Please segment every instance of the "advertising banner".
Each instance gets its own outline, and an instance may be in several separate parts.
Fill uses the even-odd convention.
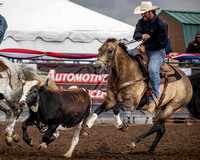
[[[103,101],[106,95],[106,92],[103,92],[99,89],[104,88],[106,88],[107,84],[107,80],[105,80],[105,78],[110,75],[107,73],[99,75],[94,74],[93,71],[93,66],[91,65],[42,65],[38,64],[37,67],[40,71],[47,72],[50,77],[54,80],[59,89],[81,88],[84,88],[88,90],[91,97],[92,97],[94,106],[99,106]]]

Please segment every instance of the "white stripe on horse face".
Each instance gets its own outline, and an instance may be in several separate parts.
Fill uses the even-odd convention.
[[[31,88],[32,87],[38,84],[40,82],[36,80],[31,80],[33,81],[27,81],[23,88],[23,94],[20,100],[20,102],[23,101],[27,100],[26,99],[26,97]]]

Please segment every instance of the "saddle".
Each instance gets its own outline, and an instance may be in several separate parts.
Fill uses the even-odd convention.
[[[168,81],[169,83],[180,79],[182,78],[181,76],[174,67],[166,63],[165,62],[164,60],[160,69],[160,72],[161,84],[165,83],[166,76],[168,79]],[[143,62],[141,62],[145,68],[146,71],[148,71],[148,68],[149,58],[146,54],[142,53],[135,55],[138,56],[141,60]]]
[[[3,77],[1,73],[4,72],[6,72],[8,76],[9,80],[9,84],[12,89],[13,89],[11,82],[11,72],[10,68],[6,65],[4,61],[0,60],[0,74],[0,78],[4,78]]]
[[[156,99],[157,101],[157,108],[159,108],[162,103],[163,100],[166,94],[166,89],[168,85],[168,83],[176,81],[182,78],[182,77],[177,71],[175,68],[168,64],[163,61],[162,65],[160,69],[160,84],[164,84],[164,89],[162,94],[161,95],[159,102],[158,101],[153,94],[152,91],[151,87],[149,87],[149,81],[147,81],[148,87],[146,90],[146,93],[147,97],[150,96],[152,96],[156,102]],[[148,75],[148,68],[149,58],[146,54],[142,53],[138,54],[134,57],[139,57],[139,59],[136,58],[139,64],[144,76],[147,77]]]

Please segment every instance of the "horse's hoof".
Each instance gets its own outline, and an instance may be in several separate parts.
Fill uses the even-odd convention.
[[[125,132],[129,131],[128,130],[128,125],[125,121],[124,123],[123,121],[122,126],[120,126],[119,130]]]
[[[131,141],[130,143],[126,144],[127,146],[133,149],[135,148],[136,144],[135,143]]]
[[[17,133],[11,136],[14,141],[14,142],[18,143],[20,141],[20,137]]]
[[[43,143],[38,146],[38,150],[43,150],[47,148],[47,144],[45,143]]]
[[[13,138],[10,136],[6,136],[5,139],[7,145],[10,146],[13,144]]]
[[[81,131],[80,136],[88,136],[89,134],[89,133],[85,131]]]
[[[85,126],[81,129],[80,136],[88,136],[89,134],[89,128],[86,126]]]

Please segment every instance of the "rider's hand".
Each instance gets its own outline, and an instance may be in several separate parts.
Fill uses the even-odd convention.
[[[140,53],[144,53],[145,51],[145,46],[141,45],[143,46],[141,46],[137,48]]]
[[[143,34],[142,37],[143,40],[146,40],[150,38],[150,35],[146,34]]]

